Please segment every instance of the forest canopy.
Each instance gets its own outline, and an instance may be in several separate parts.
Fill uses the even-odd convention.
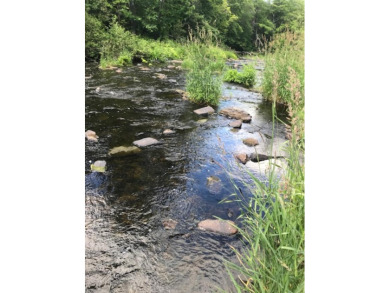
[[[304,30],[304,0],[275,0],[271,1],[255,0],[86,0],[85,30],[86,36],[86,58],[98,59],[100,55],[100,48],[105,39],[109,38],[108,31],[115,23],[130,33],[143,37],[158,40],[170,40],[179,41],[186,40],[190,32],[202,29],[209,31],[223,44],[237,51],[255,51],[261,49],[267,41],[276,33],[287,30],[294,31]]]

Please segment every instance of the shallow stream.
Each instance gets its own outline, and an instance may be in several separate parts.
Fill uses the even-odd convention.
[[[85,218],[86,252],[86,292],[216,292],[219,288],[229,291],[233,288],[224,265],[224,260],[237,261],[230,246],[240,248],[242,243],[239,235],[225,236],[199,230],[196,224],[202,220],[217,217],[234,221],[241,214],[238,203],[219,203],[234,192],[232,181],[241,187],[245,196],[251,195],[241,182],[247,180],[246,166],[237,163],[233,155],[237,153],[252,153],[254,149],[243,144],[242,139],[252,137],[261,141],[272,134],[272,119],[271,104],[263,99],[260,94],[252,92],[240,86],[227,83],[223,85],[223,97],[219,106],[214,108],[217,112],[224,107],[233,106],[243,109],[252,115],[252,123],[244,123],[239,131],[228,126],[231,119],[215,114],[208,117],[206,122],[192,111],[201,107],[183,99],[174,89],[185,89],[185,72],[168,65],[150,66],[147,72],[137,65],[126,67],[119,73],[114,70],[99,70],[97,64],[87,63],[86,69],[85,127],[96,132],[99,137],[98,142],[86,141],[85,151],[86,213]],[[146,148],[136,155],[116,158],[108,156],[109,149],[119,146],[131,146],[133,141],[152,136],[162,143]],[[97,160],[106,160],[106,173],[90,172],[90,165]],[[216,176],[221,179],[221,185],[214,189],[206,184],[208,176]],[[171,218],[178,223],[174,230],[165,230],[162,222]],[[277,123],[274,136],[284,139],[284,127]],[[164,129],[173,129],[175,133],[163,136]],[[168,78],[159,80],[155,73],[165,74]],[[257,62],[257,69],[262,71],[262,64]],[[235,61],[240,66],[247,61]],[[285,119],[281,111],[278,116]]]

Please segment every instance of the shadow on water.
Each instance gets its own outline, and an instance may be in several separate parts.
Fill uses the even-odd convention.
[[[251,153],[254,149],[243,144],[242,139],[252,137],[262,140],[262,134],[272,135],[272,120],[271,105],[258,94],[237,85],[223,84],[223,98],[217,110],[229,106],[241,107],[252,115],[252,122],[244,125],[239,131],[233,131],[228,125],[231,120],[217,114],[211,115],[204,124],[197,121],[202,118],[193,113],[198,106],[182,99],[175,89],[184,89],[184,73],[177,69],[169,69],[166,65],[151,67],[149,71],[142,71],[139,66],[131,66],[123,69],[122,73],[99,70],[95,64],[86,64],[86,83],[85,118],[86,128],[95,131],[99,137],[98,143],[86,141],[85,169],[86,195],[85,199],[86,211],[85,235],[86,239],[86,292],[214,292],[218,288],[229,290],[232,286],[223,264],[226,259],[236,261],[230,246],[238,247],[242,245],[239,235],[223,236],[198,230],[196,226],[199,221],[216,216],[225,219],[236,220],[240,213],[237,203],[218,203],[234,191],[230,179],[234,180],[248,197],[250,193],[239,181],[249,179],[236,163],[233,154],[242,152]],[[152,136],[162,143],[146,148],[136,155],[124,157],[111,157],[107,155],[111,148],[119,146],[131,146],[133,141]],[[105,160],[107,164],[105,173],[90,172],[90,165],[97,160]],[[176,220],[177,226],[172,230],[165,230],[162,223],[168,219]],[[209,176],[217,176],[221,181],[217,187],[206,185]],[[275,131],[276,136],[284,138],[283,125],[277,125]],[[173,134],[163,136],[162,131],[168,128],[174,130]],[[167,78],[162,80],[156,77],[156,73],[166,74]]]

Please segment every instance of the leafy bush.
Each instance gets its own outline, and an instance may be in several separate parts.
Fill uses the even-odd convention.
[[[245,85],[246,86],[251,87],[255,84],[256,72],[256,71],[253,65],[244,65],[243,68],[242,72],[238,72],[238,71],[234,69],[230,69],[226,72],[224,77],[224,81],[228,82],[232,82]]]
[[[100,50],[102,46],[103,42],[107,36],[104,30],[103,25],[98,19],[86,13],[85,16],[85,57],[88,59],[99,59],[100,55]]]

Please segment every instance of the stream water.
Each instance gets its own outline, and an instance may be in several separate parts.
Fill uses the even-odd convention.
[[[243,194],[249,197],[250,193],[242,184],[248,177],[243,170],[246,166],[236,164],[233,153],[252,153],[254,149],[243,144],[242,139],[252,137],[262,141],[264,137],[272,135],[272,119],[271,104],[263,99],[260,94],[252,92],[240,86],[227,83],[223,85],[223,97],[216,111],[228,106],[236,106],[252,114],[252,123],[244,123],[239,131],[228,126],[230,119],[216,114],[209,116],[206,122],[192,111],[201,107],[184,100],[174,89],[185,89],[185,71],[173,68],[168,68],[168,64],[150,67],[150,71],[144,71],[136,65],[123,68],[121,73],[111,70],[99,70],[96,64],[88,63],[86,69],[85,128],[95,131],[99,138],[98,142],[86,141],[85,154],[86,213],[85,218],[85,264],[86,292],[215,292],[219,289],[230,291],[233,287],[224,265],[224,260],[237,261],[230,245],[239,249],[243,245],[239,235],[225,236],[199,230],[196,225],[201,220],[218,217],[235,221],[241,212],[238,203],[219,203],[234,192],[231,180],[242,188]],[[133,141],[150,136],[159,140],[161,144],[146,148],[136,155],[124,157],[108,157],[109,150],[118,146],[131,146]],[[106,173],[90,172],[90,165],[97,160],[106,160]],[[207,185],[208,176],[218,176],[223,185],[216,189]],[[173,218],[178,224],[174,230],[165,230],[162,221]],[[279,123],[274,130],[276,137],[284,138],[284,127]],[[174,129],[174,134],[163,135],[163,129]],[[166,74],[167,78],[162,80],[156,77],[156,73]],[[262,63],[257,63],[257,69],[262,71]],[[236,62],[240,67],[246,60]],[[284,120],[283,112],[278,115]]]

